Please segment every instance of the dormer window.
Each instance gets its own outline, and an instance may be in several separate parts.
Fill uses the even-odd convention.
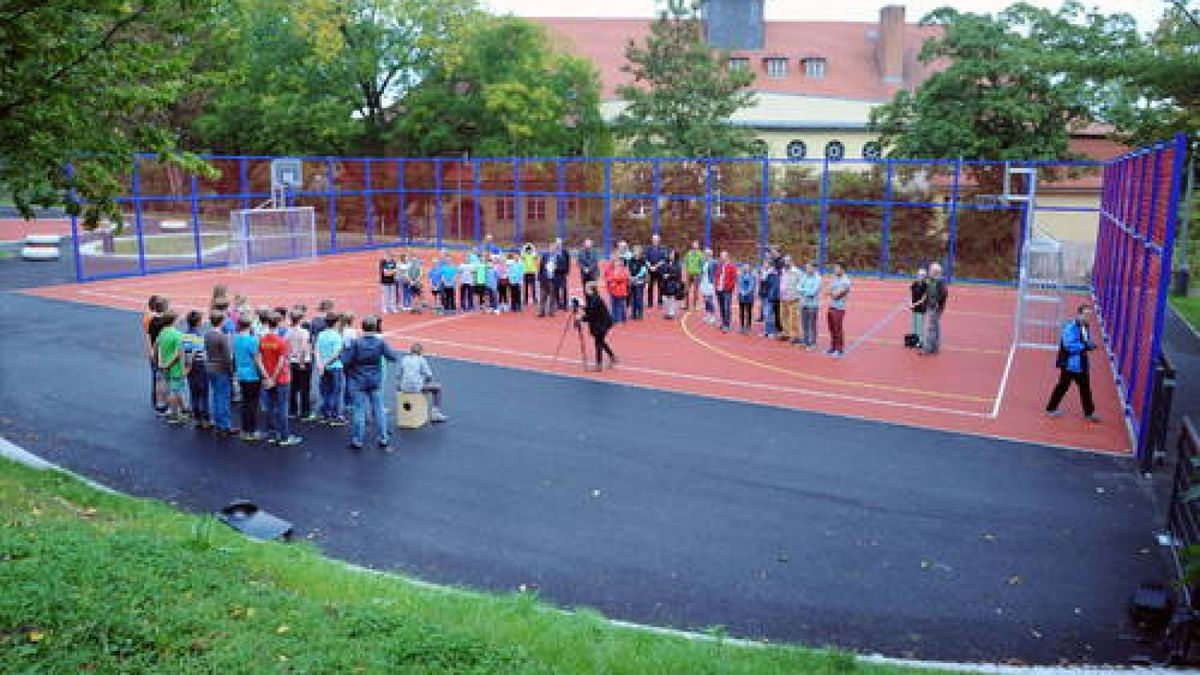
[[[749,70],[749,59],[744,57],[731,57],[728,62],[728,67],[731,72],[744,72]]]
[[[806,77],[813,79],[822,79],[825,75],[827,62],[825,58],[821,57],[804,57],[802,61]]]
[[[767,75],[772,78],[779,79],[787,78],[788,73],[788,62],[787,58],[781,57],[768,57],[764,59]]]

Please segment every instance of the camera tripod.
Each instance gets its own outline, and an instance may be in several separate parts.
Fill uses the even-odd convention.
[[[559,339],[552,361],[556,362],[563,346],[567,334],[573,326],[578,335],[581,364],[586,370],[587,364],[585,346],[580,322],[577,318],[577,311],[573,310],[568,316]]]

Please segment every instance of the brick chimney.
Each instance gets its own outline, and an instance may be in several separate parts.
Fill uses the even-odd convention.
[[[877,45],[878,53],[878,61],[883,81],[889,83],[900,83],[904,81],[904,49],[905,27],[905,7],[901,5],[887,5],[880,10],[880,37]]]

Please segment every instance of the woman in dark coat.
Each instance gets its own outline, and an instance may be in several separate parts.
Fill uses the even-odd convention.
[[[587,323],[595,342],[596,363],[594,369],[598,371],[602,369],[602,354],[608,354],[610,361],[610,368],[616,365],[617,358],[606,341],[606,336],[613,324],[612,318],[608,308],[598,291],[596,281],[589,281],[585,286],[586,293],[582,316],[579,320]]]
[[[683,297],[685,290],[683,282],[681,265],[676,251],[671,250],[660,271],[662,278],[661,282],[662,294],[666,305],[665,319],[674,319],[679,300]]]

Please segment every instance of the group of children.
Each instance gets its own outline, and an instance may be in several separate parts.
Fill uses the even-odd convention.
[[[226,287],[217,285],[213,290],[208,314],[191,309],[181,321],[166,297],[151,295],[142,323],[151,375],[153,405],[169,424],[180,425],[192,422],[198,427],[251,442],[264,440],[285,447],[300,444],[304,439],[292,433],[289,418],[332,426],[347,426],[346,411],[353,411],[351,446],[361,448],[367,411],[373,414],[380,446],[388,447],[388,427],[380,393],[383,361],[398,361],[399,381],[417,392],[433,393],[432,421],[441,422],[447,418],[440,410],[440,389],[417,343],[401,358],[379,336],[381,326],[378,317],[363,317],[360,328],[354,328],[355,314],[335,312],[333,300],[322,300],[310,322],[306,306],[252,308],[244,296],[235,296],[231,302]],[[236,425],[231,417],[232,404],[240,401],[240,420]],[[320,405],[312,410],[312,387],[315,378]],[[265,413],[265,429],[260,429],[259,412]]]

